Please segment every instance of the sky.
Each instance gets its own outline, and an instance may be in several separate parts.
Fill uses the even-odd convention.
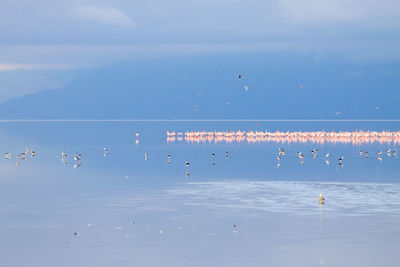
[[[235,52],[292,53],[310,54],[316,58],[339,57],[346,60],[379,62],[386,61],[398,61],[400,57],[400,2],[395,0],[318,0],[189,0],[185,1],[167,0],[138,1],[134,0],[99,1],[87,0],[42,0],[38,1],[22,0],[2,0],[0,4],[0,81],[3,85],[0,89],[0,94],[13,96],[19,86],[10,87],[2,77],[1,72],[19,71],[27,77],[26,72],[41,70],[52,70],[60,72],[71,69],[90,68],[126,60],[147,57]],[[60,86],[59,81],[54,87]]]

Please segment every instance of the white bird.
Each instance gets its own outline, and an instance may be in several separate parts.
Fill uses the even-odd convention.
[[[244,88],[247,93],[248,90],[248,86],[246,85],[245,84]]]
[[[320,194],[318,200],[320,205],[324,205],[325,203],[325,198],[321,195],[323,194]]]

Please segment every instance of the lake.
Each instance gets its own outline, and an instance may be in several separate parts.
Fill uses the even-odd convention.
[[[400,122],[392,121],[110,121],[62,121],[22,122],[0,122],[0,152],[5,153],[0,160],[0,260],[2,266],[397,266],[400,261],[398,249],[400,242],[400,159],[395,152],[400,149],[399,139],[389,137],[357,138],[346,136],[345,132],[386,131],[400,131]],[[323,131],[324,136],[333,131],[339,136],[322,138],[313,134]],[[244,138],[237,135],[227,138],[226,132],[239,133],[244,131]],[[319,193],[325,197],[325,205],[318,204]],[[306,137],[295,137],[289,134],[301,131]],[[250,133],[265,133],[258,139]],[[215,132],[225,134],[216,140]]]

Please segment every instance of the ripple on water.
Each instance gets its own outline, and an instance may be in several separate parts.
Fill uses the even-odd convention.
[[[331,215],[344,216],[355,216],[379,213],[386,213],[394,215],[400,215],[400,184],[364,183],[307,182],[265,181],[224,181],[222,182],[194,182],[180,185],[173,189],[167,190],[167,193],[177,198],[185,198],[182,202],[186,205],[192,205],[210,208],[221,208],[243,210],[255,210],[275,212],[285,212],[295,214],[311,215],[322,209]],[[322,207],[318,205],[318,197],[321,192],[326,200],[326,204]]]

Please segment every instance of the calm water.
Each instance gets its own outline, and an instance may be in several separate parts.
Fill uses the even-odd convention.
[[[400,130],[400,123],[389,122],[158,122],[65,122],[20,123],[0,123],[0,152],[13,154],[11,159],[0,158],[0,266],[266,266],[399,266],[400,256],[397,251],[400,243],[400,158],[385,153],[386,149],[400,149],[400,144],[391,143],[281,143],[273,142],[251,143],[191,143],[183,141],[167,142],[165,131],[212,130],[307,131]],[[27,145],[37,153],[34,158],[28,157],[17,166],[15,155],[24,151]],[[74,152],[82,153],[81,166],[74,169]],[[279,148],[286,149],[279,168],[277,158]],[[317,205],[320,192],[327,199],[324,206]],[[300,150],[305,156],[303,165],[296,155]],[[368,159],[359,155],[360,150],[369,150]],[[310,151],[317,148],[320,153],[313,159]],[[330,152],[329,166],[325,163],[324,155]],[[68,155],[64,166],[61,154],[64,151]],[[377,151],[382,151],[382,161],[377,160]],[[343,167],[336,160],[343,156]],[[105,146],[110,152],[104,157]],[[188,169],[185,162],[191,163]]]

